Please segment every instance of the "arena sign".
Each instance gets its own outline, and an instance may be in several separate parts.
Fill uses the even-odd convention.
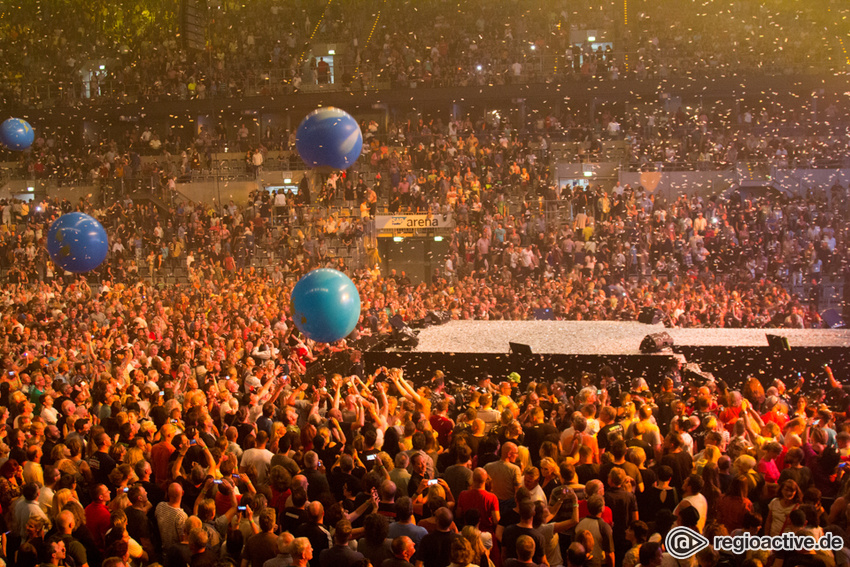
[[[415,215],[379,215],[375,217],[375,226],[378,231],[406,231],[424,229],[442,229],[451,228],[455,225],[451,214],[443,215]]]

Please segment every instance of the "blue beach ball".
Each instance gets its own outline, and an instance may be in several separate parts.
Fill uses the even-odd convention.
[[[303,276],[294,287],[291,296],[294,323],[301,332],[314,341],[325,343],[332,343],[348,336],[354,329],[359,319],[361,307],[361,302],[358,290],[350,278],[341,272],[331,269],[316,269]]]
[[[53,222],[47,234],[47,249],[51,258],[60,268],[73,273],[84,273],[95,269],[100,266],[105,259],[108,251],[108,238],[103,226],[91,216],[77,212],[71,212],[63,215]]]
[[[348,169],[360,156],[363,144],[362,134],[356,120],[343,110],[333,107],[328,107],[312,111],[300,124],[296,134],[296,148],[303,161],[310,167],[324,167],[342,170]]]
[[[9,118],[0,124],[0,141],[7,149],[21,151],[28,149],[32,144],[34,140],[34,131],[31,125],[27,121],[17,118]]]

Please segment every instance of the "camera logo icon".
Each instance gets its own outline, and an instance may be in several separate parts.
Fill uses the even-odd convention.
[[[664,542],[666,550],[672,557],[678,560],[687,559],[693,556],[710,545],[709,540],[699,533],[685,526],[679,526],[672,529],[667,535]]]

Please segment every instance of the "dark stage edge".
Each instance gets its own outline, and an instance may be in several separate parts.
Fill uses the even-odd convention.
[[[618,380],[625,384],[630,378],[643,377],[654,390],[678,354],[735,388],[753,375],[767,385],[777,377],[792,385],[800,373],[806,380],[805,390],[828,387],[823,365],[829,364],[838,380],[850,384],[850,330],[750,329],[672,329],[637,323],[600,322],[454,322],[421,330],[419,347],[413,352],[364,352],[365,370],[372,372],[381,366],[403,368],[407,377],[420,384],[431,378],[436,370],[442,370],[450,380],[474,384],[479,378],[490,377],[495,381],[504,380],[510,372],[518,372],[525,383],[532,380],[563,381],[577,389],[578,380],[583,372],[597,373],[603,365],[611,365]],[[640,354],[639,345],[644,336],[662,331],[668,332],[674,339],[673,350],[655,354]],[[784,351],[767,345],[767,333],[787,336],[791,348]],[[534,355],[509,354],[508,341],[529,344]],[[455,352],[437,352],[436,345],[444,346]]]

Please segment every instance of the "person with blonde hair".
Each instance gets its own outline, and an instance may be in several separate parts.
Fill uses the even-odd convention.
[[[110,517],[110,526],[104,537],[105,545],[108,550],[114,542],[123,541],[128,545],[130,557],[135,560],[145,563],[147,558],[147,554],[139,543],[132,538],[127,531],[127,515],[121,510],[114,510]]]
[[[748,491],[751,491],[761,484],[761,476],[756,469],[757,462],[752,456],[744,454],[746,455],[740,455],[733,463],[733,474],[734,474],[746,477],[748,482]]]
[[[517,457],[515,463],[522,471],[526,471],[527,469],[531,467],[531,460],[529,448],[523,445],[519,444],[517,448],[518,452]]]
[[[448,567],[479,567],[471,562],[475,556],[472,546],[469,540],[463,537],[452,539],[450,552],[451,562]]]
[[[83,529],[86,525],[86,519],[85,510],[79,502],[75,500],[69,500],[64,506],[63,511],[69,511],[74,517],[74,525],[76,526],[75,531]],[[92,537],[91,533],[87,528],[84,531],[90,539]]]
[[[465,525],[461,531],[461,536],[470,543],[472,554],[471,562],[482,567],[494,567],[493,563],[490,559],[490,552],[493,546],[493,541],[492,534],[485,532],[481,532],[479,528],[473,525]]]
[[[563,483],[558,465],[552,458],[545,457],[540,460],[540,477],[539,484],[543,491],[547,502],[551,495],[552,491]]]
[[[65,507],[68,502],[75,500],[73,492],[70,489],[64,488],[55,492],[51,508],[51,520],[55,523],[60,514],[65,511]]]
[[[702,452],[702,458],[695,463],[695,471],[697,474],[701,474],[705,466],[709,463],[717,464],[721,456],[719,448],[713,445],[707,445]]]
[[[138,462],[141,461],[146,460],[145,455],[145,451],[141,448],[137,446],[131,446],[127,451],[124,457],[123,462],[128,465],[132,467]]]
[[[293,540],[289,547],[293,567],[306,567],[313,558],[313,550],[309,539],[305,537],[298,537]]]

